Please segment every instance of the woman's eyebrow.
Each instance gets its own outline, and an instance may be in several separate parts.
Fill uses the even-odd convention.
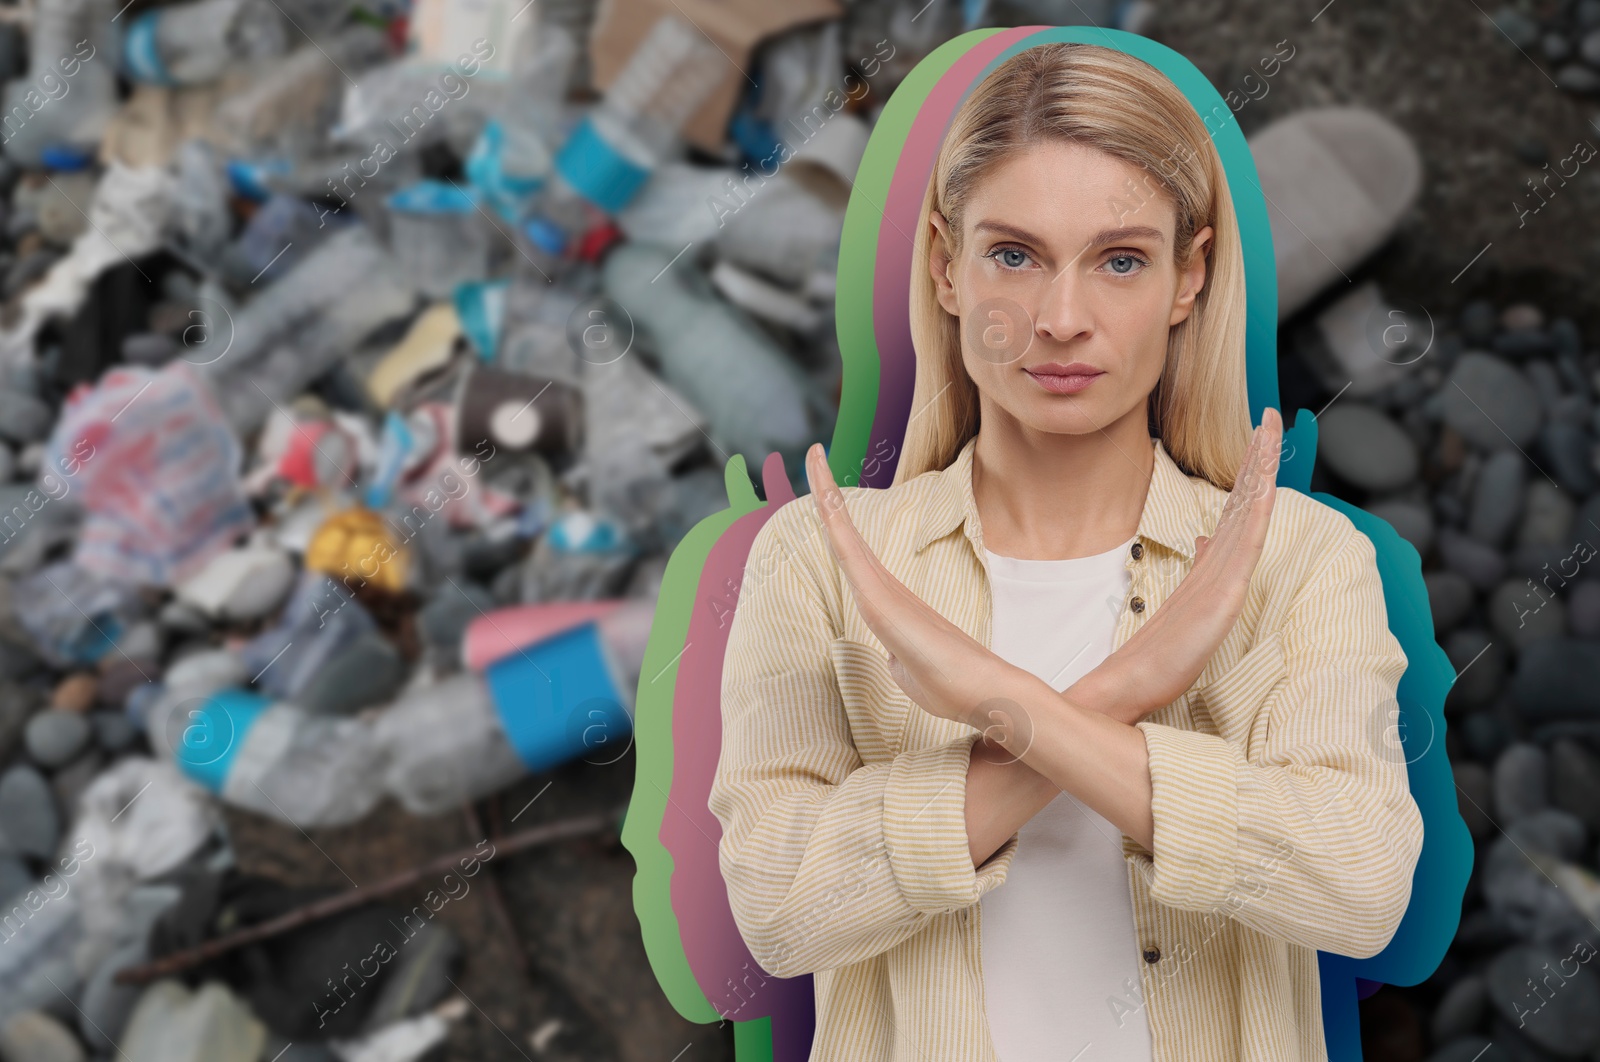
[[[1148,226],[1130,226],[1103,230],[1092,236],[1087,246],[1098,246],[1142,238],[1164,243],[1165,238],[1161,230]],[[974,232],[985,230],[1038,246],[1044,245],[1048,241],[1025,230],[998,221],[984,220],[974,226]]]

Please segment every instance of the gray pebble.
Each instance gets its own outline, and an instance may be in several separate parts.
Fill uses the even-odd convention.
[[[1434,1042],[1446,1042],[1461,1036],[1470,1035],[1482,1022],[1487,1004],[1487,985],[1482,975],[1470,974],[1460,978],[1446,990],[1436,1006],[1431,1021],[1431,1031]]]
[[[1524,449],[1540,428],[1541,412],[1537,391],[1524,376],[1503,360],[1478,351],[1468,351],[1458,360],[1441,392],[1444,420],[1469,442],[1484,450],[1497,450],[1509,442]]]
[[[0,1029],[0,1057],[9,1062],[84,1062],[86,1056],[82,1046],[69,1030],[53,1017],[40,1011],[29,1010],[13,1015]]]
[[[1541,49],[1546,59],[1552,62],[1559,62],[1568,58],[1572,51],[1572,46],[1566,37],[1558,33],[1546,33],[1541,40]]]
[[[1501,584],[1490,596],[1486,611],[1492,629],[1518,650],[1536,640],[1561,636],[1566,630],[1565,606],[1559,595],[1544,592],[1542,587],[1536,588],[1526,580],[1513,578]]]
[[[0,437],[14,443],[24,444],[40,441],[48,437],[56,418],[50,407],[36,398],[16,391],[0,389]]]
[[[137,729],[124,712],[112,710],[92,713],[90,717],[96,740],[100,747],[110,754],[122,751],[132,744],[138,733]]]
[[[1511,683],[1514,699],[1523,716],[1532,721],[1593,718],[1600,714],[1600,645],[1592,641],[1564,637],[1534,641],[1519,654],[1518,666]]]
[[[1578,52],[1581,58],[1592,66],[1600,66],[1600,28],[1584,34],[1578,45]]]
[[[1403,487],[1417,476],[1419,461],[1414,443],[1395,422],[1371,406],[1348,401],[1332,406],[1318,418],[1318,453],[1334,472],[1354,485],[1368,490],[1387,491]]]
[[[1600,0],[1579,0],[1574,9],[1574,22],[1580,30],[1600,28]]]
[[[1539,746],[1519,741],[1506,748],[1495,762],[1492,776],[1495,812],[1502,826],[1548,806],[1548,774],[1545,753]]]
[[[1482,346],[1491,341],[1499,326],[1499,317],[1492,302],[1482,299],[1475,299],[1465,305],[1460,314],[1458,324],[1463,339],[1470,345]]]
[[[329,660],[294,698],[294,703],[309,712],[323,714],[348,714],[389,699],[399,690],[406,676],[406,666],[399,654],[387,640],[377,633],[368,633],[360,637],[347,648]]]
[[[1582,336],[1575,321],[1568,317],[1559,317],[1552,320],[1549,330],[1558,358],[1574,357],[1582,353],[1583,347]]]
[[[1561,65],[1556,71],[1555,78],[1558,87],[1570,92],[1583,95],[1593,95],[1600,91],[1600,74],[1592,68],[1581,63],[1572,62]]]
[[[1499,691],[1503,682],[1506,663],[1505,647],[1480,630],[1465,628],[1451,633],[1442,644],[1458,676],[1447,696],[1451,706],[1473,707],[1488,704]]]
[[[1466,529],[1469,535],[1486,544],[1498,547],[1502,545],[1522,514],[1527,470],[1525,459],[1513,449],[1497,450],[1485,461],[1479,474],[1468,513]]]
[[[1582,425],[1566,421],[1548,423],[1539,434],[1540,448],[1548,463],[1547,471],[1561,486],[1578,495],[1587,495],[1595,489],[1596,484],[1592,464],[1593,441]]]
[[[1455,629],[1466,616],[1475,598],[1475,591],[1470,583],[1458,573],[1446,571],[1434,571],[1423,574],[1430,605],[1436,638]]]
[[[1435,539],[1440,556],[1447,568],[1462,575],[1478,589],[1489,590],[1504,578],[1506,571],[1506,559],[1495,549],[1450,528],[1442,528]]]
[[[31,757],[39,764],[50,769],[61,767],[78,755],[91,739],[91,725],[82,714],[48,709],[34,715],[29,721],[24,732],[25,743]]]
[[[1424,1061],[1426,1062],[1519,1062],[1496,1043],[1481,1036],[1474,1035],[1454,1039],[1446,1043]]]
[[[458,581],[461,591],[447,585],[419,610],[416,617],[418,631],[424,642],[432,649],[454,651],[459,648],[463,634],[469,624],[497,606],[492,595],[476,583]]]
[[[35,879],[27,866],[19,856],[0,850],[0,911],[6,911],[11,907],[10,901],[26,892],[33,884]]]
[[[1590,830],[1600,833],[1600,760],[1581,743],[1569,738],[1558,738],[1551,744],[1548,757],[1550,798],[1553,805],[1582,819]]]
[[[86,982],[80,1003],[79,1032],[93,1050],[105,1052],[114,1050],[143,991],[142,986],[117,984],[113,978],[121,969],[147,961],[149,957],[145,941],[141,939],[123,945],[104,959]]]
[[[1574,505],[1568,495],[1541,476],[1533,479],[1529,485],[1525,497],[1525,511],[1517,537],[1517,546],[1548,546],[1571,547],[1573,540]]]
[[[11,847],[21,853],[43,859],[51,858],[59,840],[61,826],[52,791],[47,781],[37,770],[27,764],[17,764],[0,776],[0,830]]]
[[[1567,619],[1569,628],[1575,636],[1588,639],[1600,639],[1600,580],[1588,579],[1574,585],[1568,599]]]
[[[1567,952],[1548,947],[1518,946],[1504,951],[1491,962],[1486,972],[1490,1000],[1502,1017],[1540,1047],[1566,1057],[1581,1055],[1600,1045],[1600,981],[1590,969]],[[1554,982],[1541,996],[1528,983],[1538,985],[1554,969],[1565,983]]]
[[[1502,7],[1494,13],[1491,20],[1500,33],[1502,40],[1507,40],[1517,48],[1525,50],[1535,45],[1539,38],[1541,30],[1537,22],[1513,7]]]
[[[1432,514],[1426,505],[1401,499],[1394,499],[1368,505],[1368,511],[1391,525],[1399,535],[1413,546],[1421,556],[1426,556],[1432,545],[1434,528]]]

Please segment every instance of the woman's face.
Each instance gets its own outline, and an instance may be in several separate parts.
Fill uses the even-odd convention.
[[[1209,226],[1198,231],[1189,267],[1180,272],[1174,257],[1175,206],[1148,172],[1102,152],[1071,143],[1047,142],[1023,149],[995,168],[967,197],[958,252],[952,259],[949,224],[937,212],[929,264],[941,306],[961,320],[963,363],[984,398],[1035,431],[1072,434],[1101,430],[1124,418],[1137,415],[1142,430],[1146,403],[1162,372],[1170,328],[1187,318],[1205,278],[1205,258],[1200,252],[1213,233]]]

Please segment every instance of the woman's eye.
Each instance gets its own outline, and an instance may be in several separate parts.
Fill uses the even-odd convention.
[[[1001,247],[989,252],[986,256],[997,260],[1005,268],[1014,270],[1019,269],[1026,265],[1030,259],[1028,253],[1020,248],[1012,247]]]
[[[1133,273],[1137,267],[1144,264],[1142,260],[1132,255],[1123,254],[1114,256],[1107,261],[1113,272],[1122,275],[1127,275]]]

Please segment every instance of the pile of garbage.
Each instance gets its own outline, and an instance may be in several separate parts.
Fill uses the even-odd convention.
[[[804,447],[830,430],[840,394],[831,297],[844,204],[873,119],[896,79],[955,27],[903,4],[742,3],[743,19],[696,24],[676,4],[309,0],[42,0],[0,10],[0,221],[0,1060],[406,1060],[439,1044],[464,1001],[446,998],[461,944],[427,906],[405,910],[367,887],[361,904],[240,872],[219,808],[227,804],[301,829],[357,823],[387,799],[420,816],[460,809],[525,777],[580,758],[613,763],[630,743],[632,700],[666,557],[690,527],[726,505],[724,466],[782,453],[797,480]],[[492,856],[492,846],[409,883],[446,898]]]

